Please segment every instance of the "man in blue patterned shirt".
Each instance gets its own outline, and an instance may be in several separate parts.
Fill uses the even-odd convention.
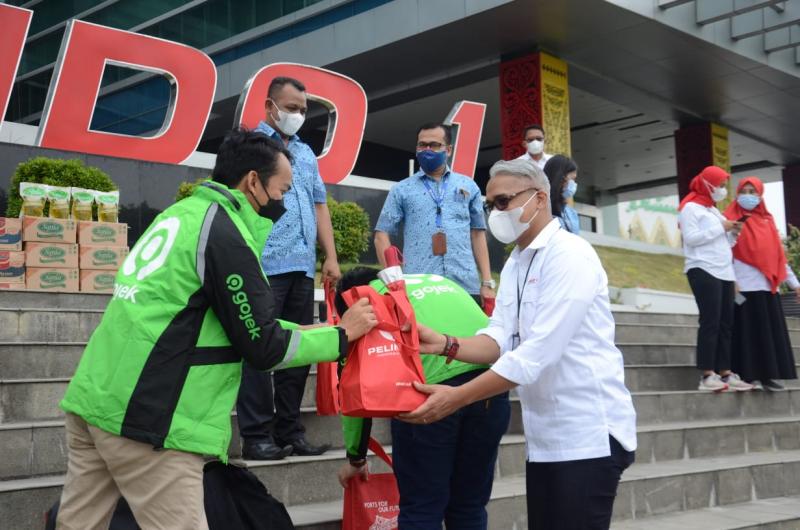
[[[438,274],[457,282],[480,302],[484,299],[495,297],[495,283],[491,276],[486,235],[486,226],[480,190],[473,179],[451,171],[446,161],[452,153],[450,128],[441,123],[424,124],[418,131],[416,151],[421,170],[396,184],[389,192],[376,226],[374,239],[378,260],[384,265],[384,250],[391,245],[390,236],[398,233],[402,224],[403,231],[404,272]]]
[[[315,153],[295,134],[306,119],[307,103],[305,86],[298,80],[286,77],[276,77],[271,81],[265,106],[267,115],[255,130],[284,143],[293,156],[292,167],[293,179],[292,188],[282,197],[286,211],[274,226],[262,254],[262,268],[267,276],[275,298],[275,317],[302,324],[313,324],[314,282],[316,263],[316,242],[320,244],[325,257],[322,268],[322,278],[337,281],[340,276],[325,188],[319,172]],[[308,366],[274,372],[274,395],[271,375],[254,369],[245,363],[237,406],[238,421],[243,443],[243,455],[245,459],[279,460],[291,453],[298,455],[318,455],[326,451],[330,445],[313,446],[305,438],[305,430],[300,420],[300,407],[309,370]]]

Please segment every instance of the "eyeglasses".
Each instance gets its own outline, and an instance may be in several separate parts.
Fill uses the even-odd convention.
[[[499,195],[491,201],[486,201],[484,204],[484,211],[488,214],[494,209],[501,211],[503,211],[507,209],[511,201],[517,196],[523,193],[533,190],[537,192],[542,190],[534,187],[531,187],[509,195]]]
[[[440,142],[418,142],[416,145],[416,150],[421,151],[429,149],[433,151],[439,151],[448,146]]]

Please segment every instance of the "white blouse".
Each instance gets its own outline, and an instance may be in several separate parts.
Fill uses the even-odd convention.
[[[699,268],[720,280],[735,281],[731,240],[724,228],[723,223],[726,219],[715,207],[705,207],[699,204],[691,202],[685,205],[679,216],[680,229],[682,234],[685,262],[684,273],[693,268]]]
[[[765,275],[758,269],[735,258],[733,266],[735,272],[736,280],[739,290],[743,292],[766,291],[771,291],[770,285]],[[800,286],[800,282],[788,264],[786,265],[787,277],[785,281],[792,290],[796,289]]]

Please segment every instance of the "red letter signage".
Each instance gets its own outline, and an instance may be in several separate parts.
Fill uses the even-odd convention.
[[[361,85],[354,80],[341,74],[321,68],[293,63],[274,63],[259,70],[248,82],[240,98],[236,113],[235,124],[254,129],[265,116],[265,104],[269,85],[272,79],[279,76],[286,76],[298,79],[306,86],[308,99],[319,102],[329,110],[328,130],[323,150],[318,158],[319,170],[324,182],[334,184],[341,181],[351,173],[357,159],[364,131],[367,113],[367,97]]]
[[[213,102],[216,85],[216,69],[210,58],[201,51],[181,44],[152,37],[96,25],[72,19],[67,26],[64,39],[42,116],[36,144],[43,147],[166,163],[180,163],[192,154],[200,140]],[[107,64],[154,72],[166,76],[172,85],[172,95],[164,124],[155,136],[143,137],[94,131],[90,127],[104,69]]]
[[[486,104],[469,101],[461,101],[456,103],[444,122],[447,125],[454,126],[455,146],[454,144],[451,167],[453,171],[474,178],[486,107]]]
[[[21,57],[25,39],[28,31],[33,12],[31,10],[0,4],[0,28],[4,28],[0,32],[0,48],[4,56],[0,64],[0,127],[5,114]]]

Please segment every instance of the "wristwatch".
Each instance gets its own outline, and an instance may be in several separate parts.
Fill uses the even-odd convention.
[[[490,289],[494,290],[496,287],[496,283],[494,279],[490,279],[488,280],[484,280],[481,282],[481,286],[490,288]]]

